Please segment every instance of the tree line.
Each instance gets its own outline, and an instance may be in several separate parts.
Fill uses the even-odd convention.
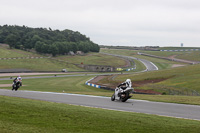
[[[52,54],[53,56],[60,55],[68,54],[70,50],[71,51],[75,52],[77,51],[81,51],[85,53],[90,52],[99,52],[100,48],[98,44],[93,43],[89,38],[79,32],[66,29],[62,31],[58,30],[52,30],[50,27],[49,29],[45,28],[32,28],[25,26],[19,26],[13,25],[15,26],[6,25],[2,25],[4,26],[0,26],[0,43],[4,43],[8,44],[10,48],[22,49],[23,50],[31,49],[35,49],[37,52],[47,54]]]

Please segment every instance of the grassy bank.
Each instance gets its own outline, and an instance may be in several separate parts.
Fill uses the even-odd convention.
[[[131,56],[137,57],[140,58],[146,58],[145,56],[137,55],[138,52],[146,53],[148,54],[164,57],[172,57],[172,56],[179,59],[189,60],[196,61],[200,61],[200,51],[178,51],[174,52],[170,51],[152,51],[138,50],[134,50],[118,49],[101,49],[101,52],[116,54]],[[161,62],[162,64],[163,60],[155,58],[150,57],[147,59],[153,62],[156,60],[154,59],[159,60],[156,62]],[[182,49],[197,49],[195,48],[175,48],[171,47],[166,49],[170,50],[168,49],[172,50],[175,49],[173,50]],[[177,62],[168,61],[164,60],[167,63],[174,64],[176,63],[177,65]]]
[[[60,56],[56,57],[56,59],[60,59],[70,63],[76,64],[80,64],[95,65],[103,65],[107,66],[122,67],[126,65],[126,61],[120,58],[111,56],[98,53],[88,53],[83,56],[84,55],[70,56]]]
[[[97,88],[92,87],[85,85],[85,82],[90,79],[94,77],[95,76],[74,76],[72,77],[58,77],[50,78],[32,79],[23,79],[23,85],[25,85],[21,87],[20,90],[27,90],[40,91],[59,92],[72,93],[81,94],[100,95],[104,95],[108,93],[110,95],[113,93],[110,91],[104,90]],[[10,84],[13,82],[10,80],[6,80],[8,81],[0,81],[0,84]],[[12,87],[0,87],[9,89]]]
[[[162,102],[172,103],[187,104],[196,105],[200,105],[200,96],[186,96],[170,95],[150,95],[138,94],[134,94],[133,97],[135,99],[139,99],[151,101]]]
[[[59,56],[51,58],[33,59],[14,59],[0,60],[0,69],[19,69],[35,71],[61,71],[62,69],[66,69],[69,71],[85,71],[85,70],[81,68],[76,66],[75,64],[94,65],[112,66],[115,67],[123,67],[127,65],[127,61],[123,59],[116,57],[105,55],[98,53],[91,53],[93,52],[80,56],[82,55],[71,56],[67,55]],[[19,50],[17,49],[11,49],[7,47],[9,46],[4,45],[0,45],[0,58],[7,58],[26,57],[47,57],[47,55],[42,55],[37,53]]]
[[[68,64],[64,62],[61,62],[47,58],[43,58],[41,59],[14,59],[0,60],[0,69],[21,69],[35,71],[61,71],[62,69],[66,69],[69,71],[84,71],[84,70],[72,64]],[[8,46],[1,46],[0,44],[0,58],[8,58],[25,57],[46,57],[48,56],[38,54],[36,53],[24,51],[23,50],[13,49],[8,48]]]
[[[179,63],[171,61],[161,59],[149,57],[140,55],[138,55],[138,52],[143,52],[147,53],[146,52],[148,53],[148,51],[131,50],[113,49],[101,49],[101,52],[109,53],[114,54],[129,56],[133,56],[134,57],[148,60],[154,63],[159,69],[159,70],[173,68],[171,67],[175,64],[181,64],[183,63]],[[157,51],[152,51],[149,53],[153,52],[153,53]]]
[[[187,60],[198,61],[200,61],[200,51],[187,51],[177,52],[161,51],[144,51],[142,52],[147,53],[153,55],[165,57],[171,57],[173,56],[175,58]]]
[[[69,71],[84,71],[84,70],[72,64],[67,64],[63,62],[56,61],[56,60],[47,59],[43,58],[45,59],[26,59],[6,60],[0,60],[0,69],[22,69],[34,71],[56,71],[61,72],[62,69],[67,69]]]
[[[0,58],[9,58],[24,57],[37,57],[42,55],[40,55],[35,53],[24,51],[17,49],[10,49],[8,45],[1,45],[0,43]]]
[[[114,80],[109,80],[109,78],[105,79],[100,81],[100,83],[104,83],[108,82],[113,84],[117,84],[124,81],[125,79],[130,78],[134,84],[132,85],[137,84],[140,82],[144,82],[137,88],[140,89],[150,89],[163,93],[169,94],[171,90],[179,92],[184,94],[185,96],[187,92],[189,96],[190,95],[194,95],[192,93],[192,91],[196,92],[195,91],[200,93],[200,87],[199,89],[200,83],[199,81],[200,77],[200,65],[190,65],[192,66],[188,66],[171,69],[156,71],[137,74],[118,75]],[[156,80],[161,80],[160,82],[156,82]]]
[[[15,98],[3,96],[0,96],[0,132],[13,133],[13,132],[17,133],[26,132],[28,133],[35,132],[33,133],[42,132],[54,133],[59,132],[79,132],[84,133],[93,132],[133,132],[131,133],[140,132],[150,132],[155,133],[166,132],[170,133],[171,132],[185,133],[192,132],[199,132],[200,128],[200,122],[198,121],[179,119],[143,114],[104,110],[105,109],[92,108],[77,106],[48,102],[33,100],[19,98]]]

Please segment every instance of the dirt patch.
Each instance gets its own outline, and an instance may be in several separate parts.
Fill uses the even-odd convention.
[[[185,66],[186,65],[180,64],[174,64],[173,63],[172,68]]]
[[[0,87],[12,87],[12,84],[0,84]],[[22,86],[27,86],[25,85],[24,85]]]
[[[105,86],[112,89],[115,89],[117,85],[121,84],[119,83],[114,83],[110,84],[112,83],[103,84],[99,84],[98,81],[104,78],[108,78],[108,76],[97,76],[97,77],[90,81],[90,83],[96,84],[98,85]],[[148,84],[153,83],[157,83],[168,79],[153,79],[151,80],[138,81],[132,82],[133,89],[134,87],[138,87]],[[137,94],[150,94],[157,95],[161,95],[161,93],[159,92],[157,92],[153,90],[148,90],[138,89],[134,89]],[[107,80],[112,79],[113,76],[109,76],[109,79]]]
[[[134,89],[135,92],[139,94],[148,94],[157,95],[161,95],[162,93],[154,91],[155,90],[148,90],[138,89]]]
[[[0,87],[12,87],[12,84],[0,84]]]
[[[178,55],[173,55],[168,57],[171,59],[173,59]]]
[[[97,84],[98,86],[98,81],[106,77],[107,76],[99,76],[95,77],[92,81],[91,79],[90,83]]]
[[[151,83],[157,83],[165,80],[167,79],[154,79],[150,80],[136,81],[132,82],[132,86],[134,87],[138,87]],[[95,77],[92,81],[91,79],[90,83],[97,84],[98,84],[98,80],[99,82],[100,80],[108,77],[108,76],[99,76]],[[104,84],[102,85],[106,85],[113,88],[114,86],[114,88],[121,83],[119,82],[120,83],[111,84],[107,83],[109,84]],[[117,75],[113,75],[115,76],[110,76],[109,75],[109,79],[107,80],[113,80],[111,79]]]
[[[133,87],[138,87],[148,84],[153,83],[157,83],[168,79],[152,79],[154,80],[149,80],[137,81],[133,82]]]

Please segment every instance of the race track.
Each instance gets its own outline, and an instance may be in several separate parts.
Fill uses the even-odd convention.
[[[143,71],[153,71],[158,70],[158,67],[154,64],[151,62],[147,60],[134,57],[130,56],[128,56],[113,54],[106,53],[100,52],[103,54],[114,56],[123,58],[127,58],[137,60],[141,62],[145,65],[146,69],[146,70]]]
[[[187,119],[200,120],[200,106],[192,105],[177,104],[171,103],[153,102],[142,100],[136,100],[130,99],[126,102],[124,103],[117,101],[112,102],[109,97],[96,96],[80,95],[76,94],[60,93],[49,92],[29,91],[23,91],[21,90],[17,91],[13,91],[4,89],[0,89],[0,95],[10,96],[15,97],[20,97],[24,98],[41,100],[54,102],[70,104],[77,105],[92,107],[102,108],[111,110],[115,110],[133,112],[152,114],[171,117],[182,118]]]

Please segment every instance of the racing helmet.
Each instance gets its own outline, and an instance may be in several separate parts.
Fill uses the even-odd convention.
[[[132,85],[131,80],[130,79],[126,79],[126,81],[125,81],[128,85],[130,88]]]
[[[23,79],[20,77],[20,75],[16,78],[20,81]]]
[[[129,83],[132,81],[130,79],[126,79],[126,82]]]

